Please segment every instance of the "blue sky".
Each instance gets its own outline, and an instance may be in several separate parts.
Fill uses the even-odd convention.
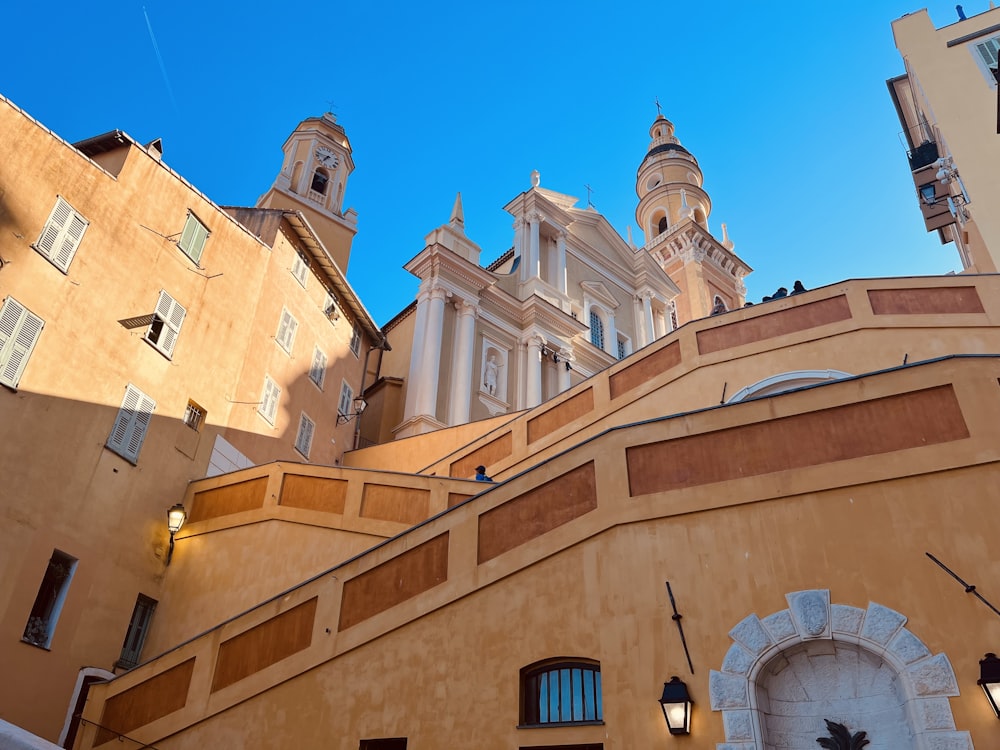
[[[4,10],[7,37],[0,47],[0,93],[71,143],[118,127],[142,142],[163,138],[166,162],[217,203],[251,205],[269,187],[281,165],[281,144],[300,120],[332,108],[351,139],[356,167],[344,200],[360,214],[348,277],[380,325],[413,300],[417,281],[400,267],[423,248],[423,236],[448,219],[456,192],[462,191],[468,235],[482,246],[484,266],[512,244],[511,218],[501,207],[530,185],[530,171],[539,169],[542,186],[586,199],[585,183],[594,187],[593,202],[623,236],[635,220],[635,172],[646,150],[657,96],[683,144],[699,159],[713,206],[709,227],[719,237],[725,221],[737,253],[756,270],[746,280],[751,301],[800,279],[810,288],[853,277],[947,273],[960,267],[956,251],[924,231],[885,80],[904,71],[891,35],[891,20],[921,7],[919,0],[852,0],[846,3],[775,2],[528,2],[316,3],[148,1],[105,4],[59,1],[52,3],[16,3]],[[936,27],[957,21],[953,0],[926,3]],[[986,0],[963,4],[969,16],[988,9]]]

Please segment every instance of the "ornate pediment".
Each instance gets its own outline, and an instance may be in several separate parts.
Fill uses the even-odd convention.
[[[584,281],[579,284],[587,294],[611,309],[615,309],[619,307],[619,302],[603,283],[598,281]]]

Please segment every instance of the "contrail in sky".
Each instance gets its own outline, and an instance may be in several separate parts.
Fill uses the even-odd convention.
[[[161,53],[160,52],[145,6],[142,8],[151,41],[166,87],[175,111],[178,110],[177,104]]]

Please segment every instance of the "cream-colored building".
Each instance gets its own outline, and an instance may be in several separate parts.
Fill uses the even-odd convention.
[[[267,208],[222,208],[168,167],[159,140],[143,146],[120,130],[69,145],[7,100],[0,101],[0,418],[6,437],[0,458],[0,657],[10,677],[0,688],[0,717],[54,741],[65,738],[80,685],[134,665],[164,582],[168,552],[165,516],[190,481],[277,460],[335,466],[356,441],[354,396],[361,394],[367,353],[384,340],[321,239],[323,222],[270,192]],[[341,129],[328,117],[305,121],[289,140],[297,144],[308,138],[314,154],[327,147],[349,165],[349,147]]]
[[[936,29],[926,9],[900,17],[892,25],[896,46],[902,56],[906,73],[887,81],[900,121],[920,208],[928,231],[937,231],[943,243],[954,241],[964,271],[971,272],[996,272],[1000,266],[1000,213],[995,209],[1000,197],[1000,106],[998,100],[996,72],[1000,38],[1000,9],[994,9],[990,9]]]
[[[579,199],[542,187],[539,173],[532,173],[530,187],[503,207],[513,218],[513,247],[484,268],[481,263],[482,248],[466,235],[461,199],[457,199],[449,221],[426,236],[426,248],[404,266],[421,281],[418,299],[385,326],[394,348],[381,359],[380,378],[371,392],[372,409],[362,430],[369,443],[379,443],[535,407],[659,339],[688,321],[743,306],[746,297],[742,279],[751,269],[735,253],[727,236],[720,242],[707,230],[711,204],[697,160],[681,145],[670,122],[660,114],[650,128],[651,141],[636,176],[637,220],[648,241],[641,248],[623,239],[593,206],[579,207]]]

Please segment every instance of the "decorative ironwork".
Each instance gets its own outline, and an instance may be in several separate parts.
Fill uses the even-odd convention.
[[[866,731],[860,731],[852,735],[845,725],[828,720],[824,720],[831,737],[817,737],[816,741],[819,745],[827,750],[860,750],[871,742],[866,737]]]

